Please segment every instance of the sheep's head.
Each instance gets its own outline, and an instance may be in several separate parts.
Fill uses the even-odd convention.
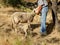
[[[33,18],[36,14],[34,10],[31,12],[31,16],[33,16]]]
[[[36,15],[34,11],[34,9],[30,14],[31,18],[30,16],[30,21],[32,22],[34,18],[35,14]]]

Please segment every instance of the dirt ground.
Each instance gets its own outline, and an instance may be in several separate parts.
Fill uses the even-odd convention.
[[[56,28],[57,27],[53,25],[52,17],[51,10],[49,9],[46,21],[47,30],[49,34],[47,36],[43,37],[40,36],[40,17],[42,16],[37,15],[35,16],[33,22],[31,22],[31,26],[33,29],[33,35],[32,33],[33,36],[29,38],[26,38],[25,40],[24,36],[21,36],[20,33],[16,34],[13,32],[12,24],[11,19],[11,15],[15,12],[13,11],[19,11],[19,9],[15,9],[11,7],[7,7],[9,8],[0,8],[0,45],[60,45],[60,30]],[[58,15],[58,19],[60,23],[60,13],[56,14]],[[13,12],[11,12],[12,10]],[[60,24],[59,23],[59,25],[60,25]],[[58,25],[57,24],[57,26],[58,26]]]

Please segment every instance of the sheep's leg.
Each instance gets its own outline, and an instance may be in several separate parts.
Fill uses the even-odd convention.
[[[14,33],[16,28],[15,27],[16,24],[14,22],[14,17],[12,17],[11,22],[12,20],[12,25],[13,31]]]
[[[17,24],[16,25],[15,20],[13,16],[12,19],[12,28],[13,28],[15,33],[17,33],[17,26],[16,28]]]
[[[17,26],[18,25],[14,24],[14,31],[17,35]]]

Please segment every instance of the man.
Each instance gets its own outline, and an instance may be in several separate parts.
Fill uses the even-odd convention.
[[[37,14],[41,13],[41,30],[40,31],[41,35],[46,35],[47,34],[46,31],[46,18],[48,10],[48,4],[47,0],[38,0],[38,6],[35,10],[36,15]]]

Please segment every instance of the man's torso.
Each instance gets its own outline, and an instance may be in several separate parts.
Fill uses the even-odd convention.
[[[41,5],[43,5],[43,7],[47,6],[48,4],[47,0],[38,0],[38,6]]]

